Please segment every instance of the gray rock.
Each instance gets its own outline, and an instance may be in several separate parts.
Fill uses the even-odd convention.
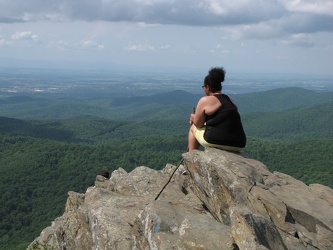
[[[191,174],[191,179],[194,192],[218,221],[230,226],[235,242],[240,249],[259,249],[263,247],[269,249],[333,249],[333,211],[332,200],[333,190],[318,184],[308,186],[301,182],[280,172],[270,173],[262,163],[238,154],[214,149],[207,149],[206,152],[194,151],[184,155],[185,163]]]
[[[184,161],[156,201],[155,199],[176,168],[168,163],[163,170],[158,171],[143,166],[138,167],[129,173],[120,168],[114,171],[109,179],[97,175],[94,187],[89,187],[84,195],[70,191],[64,214],[53,221],[50,227],[44,229],[28,249],[96,249],[205,249],[209,250],[264,249],[320,249],[324,250],[333,249],[333,189],[317,184],[307,185],[283,173],[269,172],[266,166],[257,160],[238,154],[216,149],[207,149],[203,151],[191,151],[183,155]],[[185,169],[187,174],[183,175]]]

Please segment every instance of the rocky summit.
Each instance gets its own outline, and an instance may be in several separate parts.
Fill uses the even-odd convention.
[[[278,172],[271,173],[263,163],[244,155],[210,148],[203,151],[193,151],[183,154],[183,164],[178,168],[169,164],[162,170],[155,170],[142,166],[128,173],[120,168],[113,172],[110,178],[97,175],[94,187],[89,187],[85,194],[69,192],[64,214],[52,222],[51,226],[44,229],[39,236],[30,245],[28,249],[109,249],[130,250],[147,249],[186,249],[237,250],[272,249],[323,250],[333,249],[333,189],[319,184],[307,185],[285,174]]]

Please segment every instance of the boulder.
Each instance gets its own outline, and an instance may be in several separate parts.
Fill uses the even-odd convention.
[[[265,165],[258,161],[239,154],[215,149],[208,149],[204,152],[196,151],[184,155],[184,162],[190,173],[191,186],[199,199],[203,202],[215,219],[226,225],[229,225],[235,242],[239,249],[333,249],[333,210],[332,201],[333,189],[317,184],[308,186],[290,176],[278,172],[270,173]]]

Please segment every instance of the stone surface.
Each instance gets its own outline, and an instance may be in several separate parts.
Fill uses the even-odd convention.
[[[84,194],[69,192],[64,214],[53,221],[50,227],[44,229],[28,249],[48,248],[59,249],[186,249],[236,250],[241,249],[321,249],[326,250],[333,249],[333,189],[317,184],[307,185],[287,175],[277,172],[272,173],[260,162],[243,155],[216,149],[207,149],[203,151],[192,151],[183,155],[184,164],[179,167],[159,197],[155,200],[161,189],[165,186],[176,167],[169,164],[162,170],[157,171],[143,166],[138,167],[129,173],[120,168],[112,173],[110,179],[97,175],[94,187],[89,187]],[[182,175],[183,169],[187,169],[187,175]]]
[[[190,178],[194,192],[217,220],[226,225],[230,225],[235,242],[240,249],[258,249],[262,248],[273,249],[333,249],[333,211],[332,200],[333,189],[317,184],[308,186],[301,182],[287,175],[278,172],[270,173],[264,165],[258,161],[234,153],[213,149],[207,149],[206,152],[197,151],[184,155],[185,164],[188,168],[192,178]]]

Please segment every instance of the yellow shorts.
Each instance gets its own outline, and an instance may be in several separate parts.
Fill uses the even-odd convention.
[[[221,149],[229,151],[236,151],[238,152],[242,150],[242,148],[230,146],[216,144],[208,143],[204,138],[205,126],[201,127],[203,128],[198,128],[196,127],[194,128],[193,133],[195,137],[200,144],[205,147],[209,147]]]

